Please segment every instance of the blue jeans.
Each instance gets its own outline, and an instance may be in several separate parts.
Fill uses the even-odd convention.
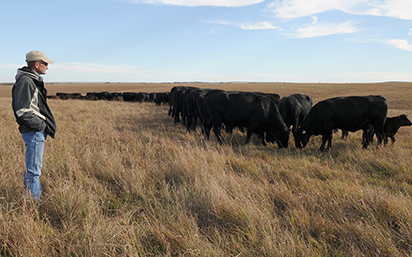
[[[26,149],[26,168],[24,174],[24,186],[25,190],[29,190],[34,200],[40,200],[42,190],[40,182],[40,177],[41,173],[42,165],[43,152],[47,135],[43,130],[38,132],[34,131],[28,131],[30,132],[23,133],[22,137],[25,143]]]

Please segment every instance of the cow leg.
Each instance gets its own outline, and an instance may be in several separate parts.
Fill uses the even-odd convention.
[[[222,123],[220,119],[218,118],[214,118],[213,120],[212,118],[213,127],[213,131],[219,143],[221,144],[223,143],[221,134],[220,130],[222,126]]]
[[[297,139],[295,135],[297,134],[298,123],[298,119],[296,119],[294,124],[292,126],[292,133],[294,137],[295,145],[296,148],[302,148],[302,145],[300,141],[298,140]]]
[[[171,106],[170,104],[168,114],[170,117],[172,114],[172,110],[173,112],[172,108],[172,104]]]
[[[388,139],[385,135],[384,140],[384,145],[386,146],[388,142]]]
[[[393,135],[391,138],[392,144],[396,143],[395,142],[395,137]]]
[[[221,144],[223,143],[220,131],[220,126],[215,126],[214,124],[213,129],[214,133],[219,143]]]
[[[250,140],[251,137],[253,133],[252,131],[253,131],[251,127],[249,126],[247,129],[247,134],[245,142],[245,144],[249,144]]]
[[[362,144],[364,149],[367,149],[368,146],[371,142],[370,138],[371,138],[370,134],[371,133],[366,130],[364,130],[362,136]],[[373,139],[373,134],[372,137]]]
[[[363,149],[367,149],[367,148],[369,144],[368,136],[366,131],[364,131],[362,137],[362,141]]]
[[[189,132],[193,130],[193,131],[196,130],[196,121],[197,123],[196,117],[189,113],[187,117],[187,122],[186,127],[187,125],[187,131]]]
[[[263,146],[267,146],[267,143],[265,139],[265,134],[266,133],[262,132],[258,134],[259,138],[261,139],[262,143]]]
[[[301,141],[299,141],[297,132],[295,133],[293,133],[294,138],[295,142],[296,149],[297,148],[303,149],[303,145]]]
[[[203,132],[207,140],[208,138],[209,140],[210,132],[210,131],[213,125],[212,124],[210,120],[208,119],[210,118],[205,117],[204,119],[202,132]]]
[[[328,136],[328,140],[327,149],[333,148],[332,147],[332,131],[329,137]]]
[[[329,132],[325,134],[323,134],[322,139],[322,143],[320,148],[319,149],[321,152],[324,151],[326,143],[326,142],[328,143],[327,148],[328,149],[330,149],[332,146],[332,129],[329,134]]]
[[[252,131],[251,133],[249,129],[248,128],[247,135],[246,139],[245,144],[248,144],[250,141],[251,135],[252,137]]]
[[[183,109],[181,113],[181,118],[183,125],[186,125],[187,117],[187,115],[185,109]]]
[[[342,130],[342,137],[340,138],[345,139],[348,137],[349,132],[346,130]]]
[[[256,130],[259,124],[256,122],[252,120],[247,128],[247,136],[245,144],[248,144],[250,141],[250,139],[252,135]],[[263,131],[260,133],[258,133],[259,137],[261,136],[262,133],[263,141],[264,139],[264,134],[263,134],[264,132]],[[266,143],[265,141],[264,146]]]
[[[377,144],[378,146],[382,144],[382,142],[384,139],[384,135],[383,124],[382,126],[378,126],[374,127],[376,131],[377,140]]]
[[[188,115],[187,118],[186,129],[187,127],[187,132],[190,132],[192,128],[192,119],[191,115]]]
[[[197,117],[195,114],[192,118],[192,129],[195,130],[196,130],[197,124]]]
[[[327,139],[325,136],[322,136],[322,143],[319,149],[319,151],[322,151],[320,152],[324,151],[325,147],[325,146]]]
[[[363,130],[362,141],[363,149],[367,149],[368,145],[373,142],[373,137],[375,133],[375,129],[373,125],[372,124],[368,124],[364,126]]]
[[[180,112],[179,108],[175,108],[174,111],[174,123],[179,123],[180,121]]]

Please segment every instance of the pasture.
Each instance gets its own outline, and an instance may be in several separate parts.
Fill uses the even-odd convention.
[[[11,86],[0,86],[0,122],[2,126],[0,137],[0,256],[412,256],[412,127],[402,127],[396,135],[396,144],[377,148],[375,141],[368,150],[362,150],[362,132],[350,133],[348,139],[340,140],[340,132],[333,137],[333,149],[319,153],[320,137],[312,137],[305,149],[296,149],[291,135],[288,149],[279,149],[274,143],[264,147],[254,134],[251,144],[244,145],[246,134],[236,130],[231,135],[223,133],[224,145],[219,145],[213,135],[207,142],[199,130],[189,133],[182,124],[174,124],[172,118],[168,116],[168,105],[157,106],[152,103],[133,103],[117,101],[48,100],[58,126],[55,140],[48,137],[45,148],[42,175],[43,197],[40,205],[25,197],[22,180],[24,168],[24,145],[11,109]],[[277,93],[282,97],[294,93],[307,93],[315,102],[337,96],[380,94],[387,98],[389,107],[388,116],[406,114],[412,118],[412,83],[334,84],[254,83],[226,83],[222,84],[194,83],[188,85],[202,88]],[[119,83],[93,84],[46,84],[50,96],[58,92],[81,93],[105,91],[114,92],[164,92],[179,84]]]

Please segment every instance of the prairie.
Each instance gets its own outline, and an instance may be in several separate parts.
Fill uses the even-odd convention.
[[[43,188],[42,202],[38,205],[25,194],[23,188],[24,154],[25,148],[11,109],[11,86],[0,86],[0,122],[2,126],[0,137],[0,256],[412,256],[412,150],[411,127],[402,127],[396,135],[396,144],[377,147],[376,142],[365,151],[361,145],[361,132],[351,133],[344,141],[335,133],[332,150],[319,153],[320,137],[312,137],[307,147],[303,150],[295,149],[292,136],[287,149],[278,149],[274,143],[264,147],[254,135],[250,144],[244,145],[245,134],[239,131],[224,135],[225,144],[219,145],[213,136],[207,142],[199,130],[189,133],[182,124],[174,124],[172,118],[168,116],[168,106],[156,106],[152,103],[133,103],[116,101],[48,100],[58,126],[55,140],[47,137],[41,180]],[[315,102],[337,96],[381,94],[389,100],[389,116],[405,114],[412,118],[412,83],[388,83],[363,84],[259,83],[189,84],[198,87],[231,90],[271,92],[284,96],[294,93],[307,93]],[[58,92],[79,93],[106,91],[113,92],[164,92],[179,84],[120,83],[80,84],[45,84],[50,95]]]

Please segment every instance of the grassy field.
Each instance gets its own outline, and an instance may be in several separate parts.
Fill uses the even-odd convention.
[[[348,139],[340,140],[340,134],[335,135],[331,150],[319,154],[320,137],[313,137],[304,150],[295,149],[292,136],[289,149],[278,149],[275,144],[263,147],[255,135],[250,145],[244,145],[245,134],[237,131],[230,135],[224,134],[225,144],[219,145],[213,135],[209,141],[205,141],[199,130],[188,134],[183,124],[175,124],[167,114],[169,106],[156,106],[152,103],[138,103],[73,100],[48,100],[59,127],[55,139],[48,138],[45,149],[42,180],[43,196],[40,206],[25,196],[22,183],[24,167],[24,144],[13,117],[10,94],[12,86],[0,86],[0,122],[3,126],[0,139],[0,256],[412,256],[412,150],[411,127],[403,127],[398,131],[396,144],[377,148],[375,143],[367,150],[363,150],[361,144],[361,132],[351,133]],[[229,90],[273,92],[284,96],[294,93],[307,93],[315,102],[335,96],[381,94],[389,100],[389,116],[405,114],[412,118],[412,83],[341,84],[232,83],[228,84],[191,84],[204,88],[218,88]],[[124,92],[163,92],[178,84],[53,84],[47,86],[49,93]]]

